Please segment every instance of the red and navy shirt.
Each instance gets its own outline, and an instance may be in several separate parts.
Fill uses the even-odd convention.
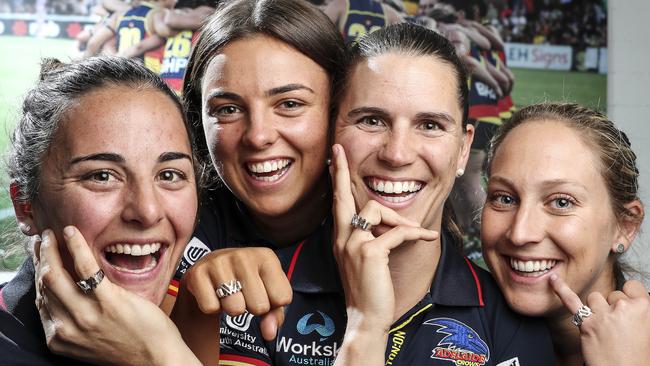
[[[120,17],[118,23],[116,31],[116,40],[118,52],[122,52],[139,43],[152,35],[147,23],[147,17],[154,8],[154,5],[144,2],[143,3],[130,9]],[[147,52],[139,58],[146,67],[154,72],[159,73],[161,68],[161,63],[163,51],[163,46]]]
[[[164,50],[162,64],[160,72],[160,76],[179,96],[182,92],[183,80],[188,63],[192,47],[199,33],[190,30],[186,30],[180,32],[173,37],[169,37],[166,42]]]
[[[204,203],[195,236],[185,253],[178,275],[182,274],[189,266],[210,250],[254,245],[271,247],[276,252],[293,288],[293,301],[285,310],[285,320],[274,341],[268,342],[262,338],[258,317],[248,314],[235,317],[222,315],[220,365],[332,365],[340,347],[346,324],[346,306],[331,245],[331,219],[326,220],[318,229],[303,241],[287,247],[278,248],[259,235],[242,204],[223,188],[211,193],[210,199]],[[457,251],[452,240],[447,236],[443,236],[441,256],[430,291],[420,302],[400,318],[391,328],[386,353],[386,365],[492,365],[502,366],[550,365],[554,363],[551,341],[545,326],[538,320],[519,316],[510,310],[496,285],[488,273],[474,265]]]

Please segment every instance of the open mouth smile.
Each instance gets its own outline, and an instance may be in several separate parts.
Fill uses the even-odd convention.
[[[293,159],[283,158],[256,162],[254,163],[246,163],[245,166],[247,173],[255,180],[266,182],[273,182],[278,180],[287,173],[293,163]]]
[[[509,260],[510,268],[516,273],[521,276],[526,277],[538,277],[543,275],[547,273],[556,266],[557,261],[552,259],[540,260],[520,260],[510,257]]]
[[[403,203],[413,199],[425,184],[423,182],[414,180],[403,180],[399,181],[382,179],[374,177],[369,177],[364,179],[366,186],[374,193],[380,197],[385,201],[392,203]]]
[[[104,250],[105,259],[116,271],[134,274],[142,274],[154,270],[158,264],[163,251],[161,251],[162,246],[161,243],[137,244],[115,244],[107,246]]]

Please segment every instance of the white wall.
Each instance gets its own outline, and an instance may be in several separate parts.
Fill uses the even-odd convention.
[[[609,0],[608,5],[608,50],[608,116],[626,132],[638,157],[637,163],[640,171],[640,184],[641,198],[646,204],[646,219],[641,234],[637,239],[631,251],[626,257],[628,261],[643,270],[650,272],[650,38],[650,29],[646,26],[650,16],[650,0]],[[650,286],[650,278],[645,277],[645,283]]]

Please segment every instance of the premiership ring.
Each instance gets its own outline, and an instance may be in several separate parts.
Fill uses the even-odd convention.
[[[100,269],[88,278],[84,280],[77,281],[76,283],[85,294],[87,294],[96,288],[103,279],[104,277],[104,273],[102,269]]]
[[[239,292],[243,289],[240,281],[234,279],[228,282],[220,284],[216,290],[217,298],[221,299]]]
[[[591,309],[587,306],[586,305],[582,305],[577,311],[574,315],[571,321],[573,324],[579,327],[583,322],[584,319],[592,315],[593,313]]]
[[[350,223],[352,227],[360,229],[366,231],[370,231],[372,227],[372,226],[366,219],[362,217],[357,214],[354,214]]]

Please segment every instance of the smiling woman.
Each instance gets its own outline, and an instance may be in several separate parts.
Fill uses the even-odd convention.
[[[20,231],[34,240],[33,257],[25,261],[16,277],[0,289],[0,334],[3,364],[66,365],[77,363],[74,359],[117,364],[157,364],[178,360],[198,363],[169,319],[158,307],[194,226],[197,207],[197,181],[189,131],[184,122],[183,109],[173,92],[154,74],[136,62],[120,58],[91,58],[69,64],[47,59],[43,65],[39,82],[25,97],[22,116],[12,138],[12,153],[9,160],[10,190]],[[88,348],[73,345],[68,341],[77,339],[91,344]],[[48,347],[55,353],[64,353],[72,358],[56,357]],[[157,334],[154,345],[151,334]]]

